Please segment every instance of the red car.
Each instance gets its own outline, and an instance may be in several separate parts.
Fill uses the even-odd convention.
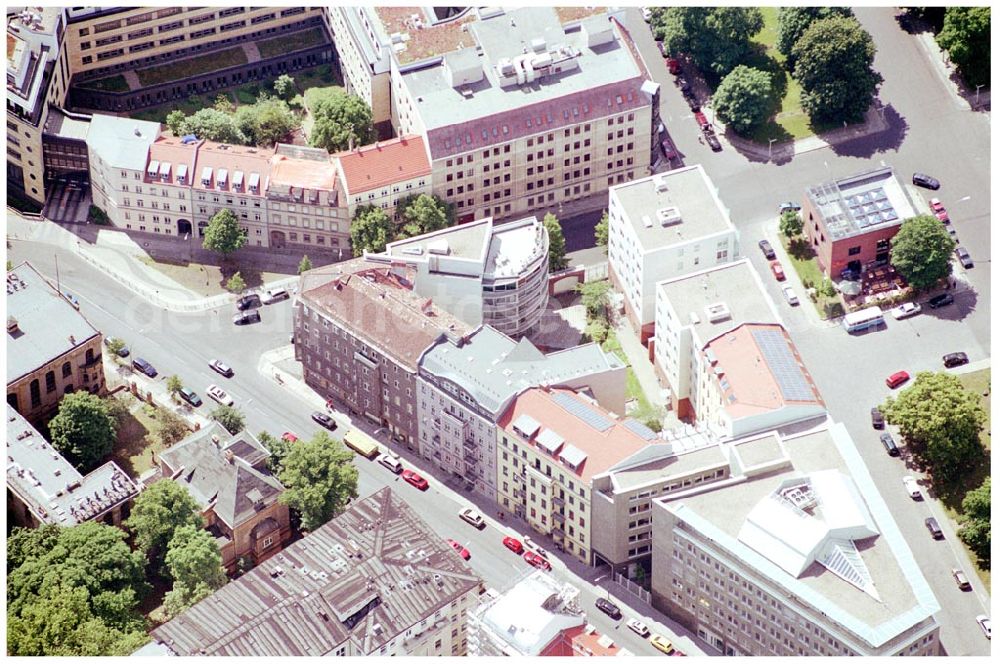
[[[523,552],[524,548],[520,540],[506,535],[503,539],[503,545],[515,553],[520,555]]]
[[[785,274],[781,265],[779,261],[773,261],[770,263],[770,267],[773,274],[777,281],[783,281],[786,279]]]
[[[661,141],[661,147],[663,151],[664,155],[668,161],[677,158],[678,155],[670,139],[665,136]]]
[[[935,198],[930,198],[930,205],[931,209],[935,212],[941,212],[945,210],[945,208],[939,199]]]
[[[706,117],[703,112],[699,111],[695,111],[694,116],[699,126],[703,128],[709,126],[709,122],[708,122]]]
[[[905,371],[900,371],[893,374],[886,379],[886,383],[889,388],[894,389],[906,382],[910,379],[910,375]]]
[[[526,551],[523,555],[524,560],[534,567],[548,571],[551,571],[551,565],[544,557],[533,551]]]
[[[942,210],[935,212],[935,216],[942,222],[946,224],[950,223],[950,219],[948,213],[942,209]]]
[[[470,552],[458,542],[450,538],[445,541],[464,559],[468,561],[470,558]]]
[[[668,57],[666,60],[666,64],[671,75],[679,75],[681,72],[680,66],[678,60],[674,58]]]
[[[285,441],[289,443],[294,443],[298,441],[298,437],[294,433],[285,431],[280,438]]]
[[[429,486],[427,480],[417,473],[415,471],[406,469],[402,473],[402,479],[422,491],[427,490]]]

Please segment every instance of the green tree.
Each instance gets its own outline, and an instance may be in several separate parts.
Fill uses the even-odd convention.
[[[778,31],[776,47],[779,52],[785,55],[790,69],[794,69],[792,51],[794,46],[812,23],[816,21],[835,16],[851,17],[854,15],[852,9],[845,7],[779,7],[777,12],[778,22]]]
[[[199,528],[204,527],[198,504],[184,487],[172,479],[163,479],[154,483],[139,494],[135,501],[126,525],[133,534],[135,546],[152,560],[157,563],[167,551],[167,546],[178,528],[189,525]]]
[[[226,584],[227,580],[218,546],[210,533],[200,527],[189,525],[178,527],[169,543],[165,559],[166,567],[174,585],[165,600],[168,614],[175,616],[204,597]]]
[[[796,62],[794,74],[802,85],[801,104],[815,122],[851,122],[860,121],[871,104],[883,77],[872,69],[876,49],[872,38],[854,17],[834,17],[814,21],[794,46],[792,52]]]
[[[236,434],[243,430],[245,423],[245,419],[243,413],[234,407],[224,405],[220,405],[210,413],[211,418],[217,421],[231,434]]]
[[[603,344],[608,337],[609,329],[607,322],[601,319],[591,319],[585,326],[584,334],[592,342],[599,344]]]
[[[164,446],[170,446],[186,437],[190,432],[185,420],[173,412],[167,410],[163,410],[158,413],[158,435]]]
[[[207,584],[199,583],[192,587],[176,584],[164,595],[163,604],[163,610],[168,620],[172,619],[179,615],[192,606],[214,593],[213,589]]]
[[[911,386],[904,390],[895,398],[889,397],[880,409],[890,424],[898,425],[909,449],[916,459],[931,470],[936,484],[950,484],[984,452],[978,437],[987,417],[980,403],[978,395],[966,390],[956,376],[944,373],[919,372]]]
[[[168,391],[172,397],[176,397],[177,395],[184,386],[180,377],[175,374],[168,377],[166,381],[166,386]]]
[[[204,248],[217,253],[224,257],[227,257],[244,246],[247,241],[247,237],[240,225],[237,217],[234,212],[228,209],[223,209],[214,214],[205,230],[203,245]]]
[[[239,107],[233,119],[238,130],[246,137],[246,144],[269,148],[282,140],[291,132],[300,126],[301,121],[292,111],[287,102],[279,98],[262,95],[255,104]]]
[[[176,137],[180,137],[183,133],[184,124],[187,116],[182,110],[176,109],[167,114],[166,120],[166,124],[168,128]]]
[[[246,288],[246,284],[239,271],[237,271],[227,280],[226,289],[233,293],[242,293]]]
[[[605,210],[595,228],[595,242],[597,246],[607,247],[609,232],[609,222],[608,211]]]
[[[353,462],[354,455],[339,442],[331,438],[324,432],[319,432],[309,442],[297,442],[285,458],[284,466],[278,479],[287,487],[280,500],[301,515],[303,527],[308,530],[314,530],[343,511],[349,500],[357,496],[358,471]]]
[[[403,222],[401,237],[412,237],[439,230],[450,226],[453,220],[453,207],[435,195],[420,194],[407,196],[399,201],[396,210]]]
[[[774,105],[774,91],[770,73],[761,70],[741,65],[736,67],[723,79],[712,97],[715,110],[719,118],[736,132],[743,134],[764,122],[769,116]]]
[[[969,86],[990,85],[991,25],[991,6],[981,7],[948,7],[945,12],[943,27],[936,37],[938,44],[949,53],[951,59]]]
[[[988,475],[979,487],[968,492],[962,502],[962,524],[958,532],[959,537],[978,557],[983,568],[989,569],[991,561],[991,479]]]
[[[185,119],[181,127],[181,134],[195,134],[198,138],[227,143],[243,144],[247,141],[243,133],[239,131],[232,115],[214,108],[203,108]]]
[[[793,210],[787,210],[781,214],[779,225],[780,230],[787,238],[792,238],[801,234],[803,227],[803,222],[800,213]]]
[[[568,263],[566,255],[566,245],[560,222],[555,215],[551,213],[547,213],[543,219],[543,225],[547,232],[549,244],[549,269],[553,272],[564,269]]]
[[[581,283],[576,286],[576,289],[581,295],[582,302],[585,307],[588,318],[607,321],[608,315],[608,309],[610,301],[609,296],[611,285],[609,281],[605,280]]]
[[[270,453],[268,460],[268,468],[274,476],[279,477],[284,467],[284,462],[293,445],[282,438],[277,438],[263,430],[258,436],[258,440]]]
[[[126,345],[123,339],[115,337],[107,338],[107,347],[110,355],[115,362],[119,361],[120,359],[119,353],[124,349]]]
[[[311,146],[323,148],[332,152],[338,151],[368,144],[375,139],[375,134],[371,110],[363,100],[356,96],[347,94],[341,90],[319,100],[311,110],[314,120],[309,140]]]
[[[662,39],[669,53],[687,53],[705,74],[722,78],[747,57],[751,49],[750,39],[764,27],[763,16],[759,9],[746,7],[668,7],[653,15],[653,31],[657,37]]]
[[[350,231],[352,248],[354,256],[362,256],[365,251],[372,252],[380,252],[384,251],[392,232],[392,222],[384,210],[374,205],[361,205],[356,210],[351,225]]]
[[[273,89],[278,97],[287,101],[296,94],[294,78],[287,74],[281,74],[273,83]]]
[[[298,275],[313,269],[311,261],[307,255],[304,255],[298,266]]]
[[[893,267],[916,289],[929,289],[953,272],[951,260],[955,245],[940,221],[931,215],[921,215],[904,221],[896,234],[891,240],[890,261]]]
[[[111,452],[116,436],[117,423],[109,414],[107,404],[97,396],[84,392],[75,392],[65,395],[60,402],[57,414],[49,423],[50,440],[53,446],[72,461],[75,466],[85,472],[93,468]]]
[[[223,92],[217,95],[213,104],[213,108],[223,113],[230,114],[235,110],[232,100],[228,94]]]

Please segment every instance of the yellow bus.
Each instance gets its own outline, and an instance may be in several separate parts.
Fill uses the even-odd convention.
[[[344,436],[343,441],[346,446],[362,456],[372,460],[380,453],[380,448],[377,442],[359,429],[350,429]]]

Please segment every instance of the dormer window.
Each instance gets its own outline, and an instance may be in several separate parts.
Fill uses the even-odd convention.
[[[211,187],[213,169],[210,167],[205,167],[202,172],[201,181],[202,185],[206,187]]]

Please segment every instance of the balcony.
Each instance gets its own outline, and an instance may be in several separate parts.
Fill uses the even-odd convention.
[[[565,534],[561,526],[554,525],[551,530],[551,534],[554,536],[563,537]]]
[[[475,461],[477,457],[474,450],[468,448],[464,448],[463,457],[468,461],[470,460]]]
[[[552,516],[555,521],[559,521],[561,523],[565,522],[565,515],[561,512],[554,512],[553,511]]]
[[[552,500],[553,504],[560,507],[564,507],[565,505],[565,500],[557,496],[552,496],[551,500]]]
[[[465,466],[468,469],[477,467],[477,461],[475,457],[470,454],[467,454],[464,456]]]
[[[465,439],[463,442],[463,447],[467,450],[472,451],[476,451],[478,448],[477,444],[474,440]]]

